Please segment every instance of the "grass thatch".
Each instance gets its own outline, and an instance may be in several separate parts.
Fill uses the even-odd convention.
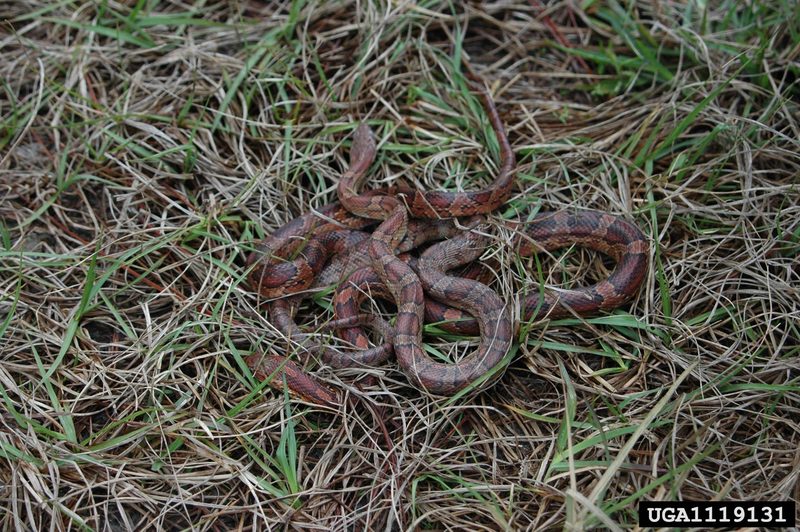
[[[509,529],[635,525],[637,501],[686,499],[779,500],[800,498],[800,370],[800,124],[800,26],[796,2],[783,0],[542,2],[522,0],[481,5],[440,2],[93,2],[4,2],[0,7],[0,295],[0,496],[2,529],[228,529],[273,526],[327,530],[394,529]],[[489,181],[498,158],[481,107],[456,75],[462,53],[490,84],[518,156],[518,192],[506,214],[538,208],[595,208],[626,216],[643,228],[652,243],[652,266],[638,300],[610,316],[531,324],[502,380],[488,391],[451,401],[424,396],[393,366],[358,372],[309,365],[311,371],[356,398],[334,413],[291,400],[253,380],[242,359],[255,349],[286,352],[286,343],[264,317],[259,298],[246,287],[243,257],[257,239],[309,208],[327,203],[346,160],[349,133],[359,119],[368,119],[383,139],[372,186],[401,180],[425,189],[475,189]],[[577,250],[538,262],[512,257],[499,230],[494,251],[503,272],[493,285],[510,301],[540,284],[580,283],[605,271],[599,256]],[[329,293],[303,309],[324,323]]]

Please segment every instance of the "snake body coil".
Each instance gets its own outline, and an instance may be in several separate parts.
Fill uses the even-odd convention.
[[[308,337],[294,324],[293,313],[304,289],[333,284],[343,279],[333,299],[336,318],[333,323],[342,337],[360,349],[346,354],[311,344],[332,367],[380,364],[394,352],[401,369],[415,385],[433,394],[452,394],[475,382],[500,363],[510,347],[514,332],[508,307],[492,289],[477,280],[453,275],[452,270],[478,259],[487,245],[486,238],[445,219],[472,216],[460,224],[471,228],[481,222],[481,215],[494,211],[506,202],[513,188],[514,155],[491,97],[481,84],[480,94],[500,147],[501,165],[492,185],[474,192],[447,192],[394,189],[358,192],[378,149],[371,131],[364,123],[355,130],[349,168],[337,185],[338,202],[293,220],[270,235],[248,259],[250,285],[266,298],[279,298],[267,304],[272,321],[286,336],[303,343]],[[524,319],[554,318],[574,313],[581,315],[616,308],[636,294],[647,270],[648,245],[639,228],[621,218],[593,211],[574,212],[542,212],[526,223],[506,222],[518,235],[513,242],[518,253],[523,256],[579,244],[614,258],[617,266],[607,279],[592,285],[571,290],[548,290],[531,294],[522,301]],[[254,354],[246,360],[259,378],[268,378],[279,388],[285,379],[290,390],[312,403],[338,405],[338,394],[304,372],[299,365],[283,356]],[[461,334],[480,334],[481,343],[471,355],[451,365],[433,361],[422,347],[423,320],[445,322],[444,327]],[[367,292],[395,301],[397,308],[396,324],[392,327],[379,318],[360,315],[360,304]],[[371,348],[361,325],[367,322],[382,331],[385,343]],[[424,243],[440,239],[417,258],[404,254]],[[380,222],[371,234],[362,231]],[[282,259],[293,253],[297,255],[292,261]]]

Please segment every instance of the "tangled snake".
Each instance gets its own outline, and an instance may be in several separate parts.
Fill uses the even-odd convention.
[[[501,362],[511,346],[514,330],[507,305],[493,290],[475,278],[475,270],[465,277],[448,273],[477,259],[487,247],[487,238],[472,229],[483,221],[483,216],[505,204],[513,188],[514,156],[501,120],[487,89],[480,83],[480,95],[500,147],[501,164],[494,182],[483,190],[468,192],[420,191],[402,188],[358,192],[377,151],[372,132],[365,123],[356,128],[350,154],[350,166],[337,185],[338,202],[290,221],[266,238],[248,258],[249,284],[265,298],[275,299],[267,304],[272,322],[288,337],[302,344],[308,338],[294,322],[293,313],[305,290],[342,281],[332,299],[336,317],[329,327],[338,331],[339,336],[359,349],[345,354],[313,343],[310,348],[321,353],[323,360],[334,367],[371,366],[382,362],[394,353],[400,367],[414,385],[433,394],[451,395],[477,382]],[[525,223],[509,221],[504,223],[515,232],[514,246],[521,257],[577,244],[610,256],[617,264],[608,278],[592,285],[570,290],[546,290],[526,296],[521,314],[526,321],[614,309],[635,295],[646,274],[648,247],[644,236],[636,226],[618,217],[594,211],[575,212],[541,212]],[[286,386],[291,392],[310,402],[322,405],[338,405],[338,394],[308,374],[294,361],[276,354],[255,354],[246,361],[259,379],[268,379],[275,388]],[[425,321],[441,321],[443,329],[463,334],[478,334],[482,340],[473,353],[454,364],[433,361],[423,350],[422,327]],[[360,314],[360,306],[367,292],[396,302],[397,316],[393,327],[378,317]],[[385,342],[371,349],[363,324],[378,328]],[[407,253],[432,240],[439,240],[416,258]],[[371,234],[363,230],[379,222]],[[450,219],[470,216],[459,224]],[[467,77],[479,81],[468,69]]]

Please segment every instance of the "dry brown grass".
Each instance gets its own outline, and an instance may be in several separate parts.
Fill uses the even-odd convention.
[[[0,519],[3,529],[225,529],[269,526],[325,530],[388,529],[518,529],[634,525],[640,500],[799,500],[800,267],[799,30],[790,2],[772,0],[764,8],[730,0],[698,13],[697,2],[632,2],[627,15],[610,2],[554,2],[545,7],[535,0],[452,7],[445,2],[339,3],[165,3],[151,11],[115,2],[62,4],[11,1],[0,6],[0,117],[0,401]],[[489,180],[497,157],[478,104],[454,77],[461,42],[476,69],[489,81],[518,156],[518,190],[511,210],[586,208],[606,210],[636,221],[652,241],[652,266],[638,300],[612,316],[533,324],[501,381],[486,392],[452,401],[423,395],[392,365],[369,371],[310,369],[355,399],[333,413],[290,400],[253,380],[241,359],[255,349],[286,351],[286,344],[259,309],[260,299],[245,286],[243,257],[255,240],[313,206],[325,204],[345,163],[347,135],[357,120],[368,118],[385,138],[373,184],[403,180],[424,188],[476,188]],[[536,264],[510,257],[499,233],[494,250],[504,266],[495,286],[511,301],[540,282]],[[579,283],[605,267],[597,256],[577,250],[541,263],[548,284]],[[310,303],[305,310],[327,320],[324,308]]]

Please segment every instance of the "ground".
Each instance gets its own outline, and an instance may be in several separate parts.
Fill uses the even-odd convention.
[[[333,530],[623,528],[636,526],[638,502],[654,500],[798,500],[800,467],[800,260],[800,21],[795,1],[592,1],[426,2],[4,2],[0,7],[0,338],[0,521],[3,529],[103,530],[264,528]],[[636,223],[648,238],[651,263],[638,297],[620,310],[598,316],[523,323],[504,374],[493,387],[454,398],[434,397],[411,387],[396,365],[341,371],[302,357],[269,322],[261,298],[247,285],[245,257],[260,239],[296,216],[333,201],[355,126],[366,119],[381,140],[368,188],[403,182],[424,190],[476,190],[490,182],[498,163],[497,143],[475,93],[462,79],[463,58],[481,75],[497,104],[518,161],[513,199],[493,216],[492,244],[483,258],[498,271],[490,285],[515,309],[521,296],[542,286],[574,286],[602,277],[610,266],[600,255],[577,248],[535,259],[516,257],[497,221],[541,210],[602,210]],[[319,408],[279,392],[254,379],[243,359],[254,351],[287,354],[348,398],[338,408]],[[433,356],[458,356],[475,346],[475,339],[441,336],[429,325],[425,339]],[[329,320],[330,289],[304,304],[301,318],[310,329]]]

